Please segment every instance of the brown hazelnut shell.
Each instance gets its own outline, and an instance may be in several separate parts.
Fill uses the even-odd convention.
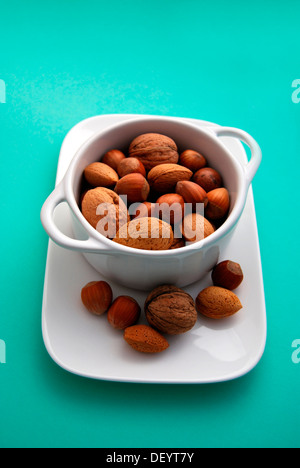
[[[193,181],[197,184],[201,186],[206,192],[210,192],[212,190],[222,187],[223,183],[222,178],[218,171],[212,168],[208,167],[204,167],[196,172],[193,177]]]

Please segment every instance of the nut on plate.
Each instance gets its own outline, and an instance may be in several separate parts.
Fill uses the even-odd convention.
[[[95,315],[102,315],[108,310],[111,305],[113,297],[112,289],[108,283],[104,281],[95,281],[89,283],[82,289],[81,294],[82,303],[89,312]]]
[[[234,290],[242,283],[243,279],[243,272],[241,267],[239,263],[228,260],[225,260],[216,265],[213,269],[211,277],[214,285],[217,286],[222,287],[229,290]]]
[[[156,288],[150,293],[145,302],[145,312],[148,323],[160,332],[172,335],[176,335],[184,333],[192,329],[196,323],[197,319],[197,314],[193,298],[186,292],[181,289],[171,285],[164,285]]]
[[[176,143],[170,138],[164,135],[153,133],[147,133],[139,136],[132,141],[129,148],[129,157],[133,157],[139,159],[142,163],[147,171],[151,170],[154,167],[161,164],[168,163],[177,164],[179,159],[178,149]]]
[[[197,311],[203,315],[209,318],[216,319],[221,319],[229,317],[235,314],[242,308],[242,304],[236,294],[231,291],[224,288],[219,287],[215,286],[210,286],[201,291],[198,295],[196,299],[196,303]]]
[[[159,353],[165,350],[169,347],[169,344],[165,337],[155,330],[149,326],[145,325],[135,325],[125,329],[124,334],[124,339],[131,347],[137,351],[144,353]]]
[[[168,250],[173,242],[174,236],[172,228],[169,224],[156,218],[144,217],[146,218],[135,218],[126,225],[122,226],[114,239],[115,242],[128,247],[144,250]]]
[[[128,327],[134,325],[138,320],[141,312],[141,308],[135,299],[129,296],[120,296],[114,300],[108,311],[107,316],[108,321],[114,328],[123,330]]]

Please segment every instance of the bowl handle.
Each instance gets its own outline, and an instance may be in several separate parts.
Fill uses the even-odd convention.
[[[82,251],[89,253],[109,253],[107,247],[100,243],[99,240],[90,236],[87,240],[79,240],[70,238],[59,230],[54,221],[54,212],[57,206],[66,201],[66,198],[64,192],[63,182],[61,182],[50,195],[45,202],[41,211],[41,221],[45,230],[51,239],[58,245],[71,250]]]
[[[244,169],[246,177],[247,183],[250,185],[260,165],[262,158],[262,153],[260,147],[253,137],[246,132],[242,130],[237,128],[227,127],[214,127],[212,129],[216,135],[216,136],[220,137],[224,136],[237,138],[243,142],[248,145],[251,151],[251,157],[249,162],[245,165]]]

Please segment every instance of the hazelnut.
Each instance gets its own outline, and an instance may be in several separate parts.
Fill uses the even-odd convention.
[[[109,308],[112,302],[113,296],[112,290],[110,286],[107,282],[103,281],[96,281],[88,283],[81,291],[81,296],[82,302],[88,311],[93,314],[98,316],[104,314]]]
[[[193,150],[185,150],[180,156],[179,160],[179,164],[189,169],[193,172],[195,172],[206,166],[207,162],[205,157],[201,154]]]
[[[146,172],[145,168],[141,162],[137,158],[133,158],[132,157],[124,159],[119,163],[117,170],[118,173],[121,178],[131,173],[139,173],[146,177]]]
[[[108,321],[114,328],[123,330],[126,328],[135,324],[139,318],[141,311],[140,307],[136,300],[129,296],[120,296],[114,300],[108,311],[107,317]]]
[[[126,158],[125,154],[122,152],[116,149],[115,149],[108,151],[103,157],[101,162],[106,164],[116,171],[117,171],[118,166],[121,161]]]
[[[196,299],[196,303],[197,311],[203,315],[213,319],[220,319],[228,317],[234,315],[243,307],[238,297],[231,291],[224,288],[214,286],[210,286],[199,293]]]
[[[125,176],[120,179],[117,183],[115,187],[115,192],[119,195],[123,195],[127,196],[128,203],[133,203],[146,201],[148,197],[150,189],[149,185],[146,179],[142,174],[137,173],[133,173]]]
[[[103,163],[99,162],[95,162],[86,167],[84,171],[84,175],[86,180],[91,186],[96,187],[105,187],[107,188],[115,186],[119,178],[118,174],[109,166]]]
[[[162,219],[170,224],[175,224],[181,221],[183,217],[184,213],[185,203],[184,205],[184,200],[182,196],[177,194],[165,194],[158,199],[156,203],[156,208],[155,212],[156,216]]]
[[[129,148],[129,157],[134,157],[139,159],[143,164],[147,171],[158,165],[167,163],[178,164],[179,156],[176,143],[170,138],[164,135],[153,133],[148,133],[139,136],[132,141]]]
[[[243,280],[243,272],[240,265],[238,263],[231,261],[227,260],[221,262],[215,266],[212,272],[212,280],[214,285],[217,286],[222,287],[229,290],[233,290],[237,288],[241,284]]]
[[[229,210],[230,202],[229,191],[225,188],[218,188],[220,189],[215,189],[207,193],[207,197],[208,201],[207,207],[205,209],[205,214],[209,219],[216,220],[224,217]]]
[[[150,293],[145,302],[145,311],[146,317],[150,325],[159,330],[160,332],[175,335],[184,333],[192,329],[196,323],[197,319],[197,314],[193,298],[183,290],[171,285],[164,285],[156,288]]]
[[[204,189],[197,184],[193,182],[189,181],[179,181],[176,186],[176,193],[182,196],[185,203],[192,204],[194,211],[197,204],[204,204],[204,209],[208,202],[207,195]]]
[[[214,169],[209,167],[205,167],[196,172],[193,178],[193,181],[199,185],[207,192],[209,192],[214,189],[222,187],[222,183],[223,184],[221,175]]]

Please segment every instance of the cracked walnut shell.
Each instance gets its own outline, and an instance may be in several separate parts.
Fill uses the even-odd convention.
[[[184,333],[192,329],[196,323],[197,319],[197,312],[193,298],[183,290],[171,285],[164,285],[156,288],[150,293],[145,303],[145,313],[149,324],[161,332],[172,335],[176,335]]]

